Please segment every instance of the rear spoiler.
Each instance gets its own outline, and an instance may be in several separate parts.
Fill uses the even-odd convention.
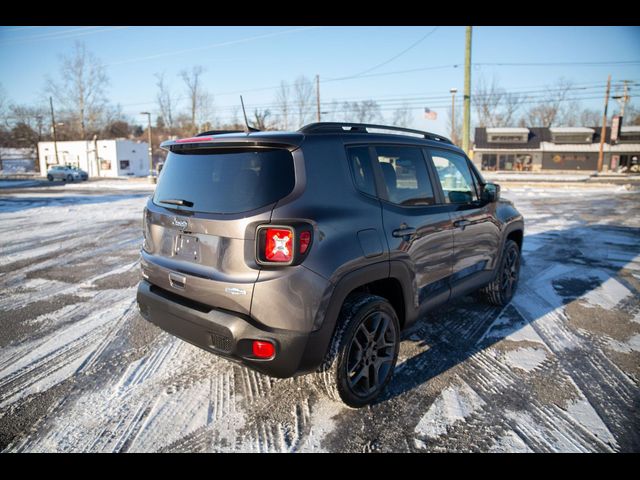
[[[284,148],[291,151],[297,149],[304,139],[304,135],[298,133],[284,134],[253,133],[249,135],[245,134],[224,132],[223,134],[212,134],[180,139],[166,141],[161,143],[160,147],[165,150],[173,152],[182,152],[192,150],[220,148]]]

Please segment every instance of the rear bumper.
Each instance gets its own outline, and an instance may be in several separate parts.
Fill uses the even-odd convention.
[[[304,333],[285,330],[265,328],[247,315],[224,311],[203,305],[154,286],[143,279],[138,286],[137,301],[142,316],[164,330],[198,347],[233,361],[239,362],[251,368],[271,376],[283,378],[314,370],[324,355],[319,349],[326,348],[326,332],[321,331]],[[268,360],[254,358],[252,352],[252,340],[267,340],[275,345],[275,356]]]

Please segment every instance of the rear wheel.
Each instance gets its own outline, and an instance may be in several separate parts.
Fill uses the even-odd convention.
[[[371,403],[383,390],[390,380],[397,360],[400,340],[400,332],[398,319],[394,309],[386,299],[374,295],[358,293],[348,297],[342,308],[337,329],[331,344],[327,359],[320,372],[322,388],[331,398],[342,401],[349,406],[358,408]]]
[[[512,298],[515,293],[519,279],[520,261],[520,250],[516,242],[512,240],[507,240],[504,249],[500,265],[495,280],[481,290],[481,294],[491,303],[498,306],[505,306]]]
[[[48,181],[53,181],[53,176],[50,174],[48,174],[47,177]]]
[[[69,175],[67,175],[66,179],[68,182],[72,182],[73,181],[73,177],[70,173]]]

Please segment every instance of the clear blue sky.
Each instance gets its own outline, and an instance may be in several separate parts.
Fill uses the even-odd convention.
[[[137,122],[144,122],[138,114],[142,110],[156,111],[154,73],[164,71],[174,93],[180,95],[184,89],[178,71],[199,64],[206,68],[204,79],[207,90],[213,94],[219,117],[230,116],[229,106],[238,104],[238,92],[243,92],[247,105],[272,104],[275,90],[255,90],[276,86],[283,80],[292,81],[301,74],[311,77],[320,74],[322,100],[353,100],[369,98],[381,101],[391,109],[392,97],[448,97],[451,86],[463,90],[464,27],[364,27],[133,27],[8,27],[0,27],[0,84],[11,102],[31,104],[41,98],[46,74],[57,78],[60,54],[70,54],[75,40],[81,40],[106,66],[110,80],[109,97]],[[554,83],[561,77],[580,85],[604,84],[610,72],[614,81],[634,80],[640,83],[640,63],[611,65],[481,65],[493,63],[640,62],[640,27],[490,27],[480,26],[473,29],[473,83],[482,77],[489,81],[495,77],[506,90],[531,90]],[[414,127],[447,134],[447,113],[449,101],[445,99],[413,100]],[[580,92],[583,106],[601,110],[605,91],[601,87]],[[338,81],[332,79],[360,74],[396,56],[432,31],[430,35],[403,55],[357,78]],[[438,121],[430,121],[423,118],[424,106],[438,111]],[[419,68],[423,70],[385,75],[381,74]],[[632,92],[632,96],[640,93],[638,85]],[[631,104],[639,105],[638,99],[632,99]]]

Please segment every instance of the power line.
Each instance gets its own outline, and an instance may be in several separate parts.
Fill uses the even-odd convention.
[[[408,47],[403,50],[397,54],[385,61],[372,67],[365,70],[357,74],[355,74],[353,78],[356,78],[360,76],[370,72],[395,60],[403,55],[421,43],[427,38],[434,33],[440,28],[436,27],[430,31]]]
[[[281,35],[318,28],[320,26],[312,26],[310,27],[303,27],[253,36],[244,38],[202,46],[151,55],[105,64],[108,66],[114,66],[143,61],[152,59],[198,51],[225,46],[248,42],[260,39],[268,38]]]
[[[502,90],[496,93],[489,93],[484,95],[478,94],[473,95],[472,99],[490,99],[495,97],[513,95],[519,96],[521,101],[543,101],[550,95],[565,92],[573,93],[573,98],[579,99],[576,95],[590,95],[593,90],[599,90],[603,84],[596,84],[592,86],[552,87],[540,88],[532,90]],[[440,95],[404,97],[384,99],[369,96],[360,99],[350,98],[333,99],[328,101],[321,102],[321,108],[331,108],[336,104],[343,104],[347,102],[351,103],[360,100],[372,100],[383,106],[396,106],[401,107],[406,104],[413,105],[427,105],[434,108],[442,102],[449,104],[450,95],[445,94]],[[247,108],[254,109],[271,109],[278,110],[278,104],[274,102],[268,102],[264,103],[247,103]],[[238,108],[237,105],[219,105],[214,108],[218,111],[231,111]],[[143,103],[137,103],[130,106],[140,105]],[[187,97],[178,97],[178,99],[183,98]]]
[[[514,62],[476,63],[472,64],[475,66],[600,66],[621,65],[626,64],[630,65],[635,64],[640,64],[640,60],[633,60],[631,61],[612,61],[590,62],[518,62]]]
[[[43,34],[16,38],[0,43],[0,45],[8,45],[36,40],[55,40],[75,37],[110,31],[131,28],[130,26],[114,26],[110,27],[82,27],[72,30],[68,30],[60,32],[52,32],[47,34]],[[82,31],[78,32],[78,30],[84,30],[84,28],[91,31]],[[74,33],[66,33],[68,32],[76,32]]]

